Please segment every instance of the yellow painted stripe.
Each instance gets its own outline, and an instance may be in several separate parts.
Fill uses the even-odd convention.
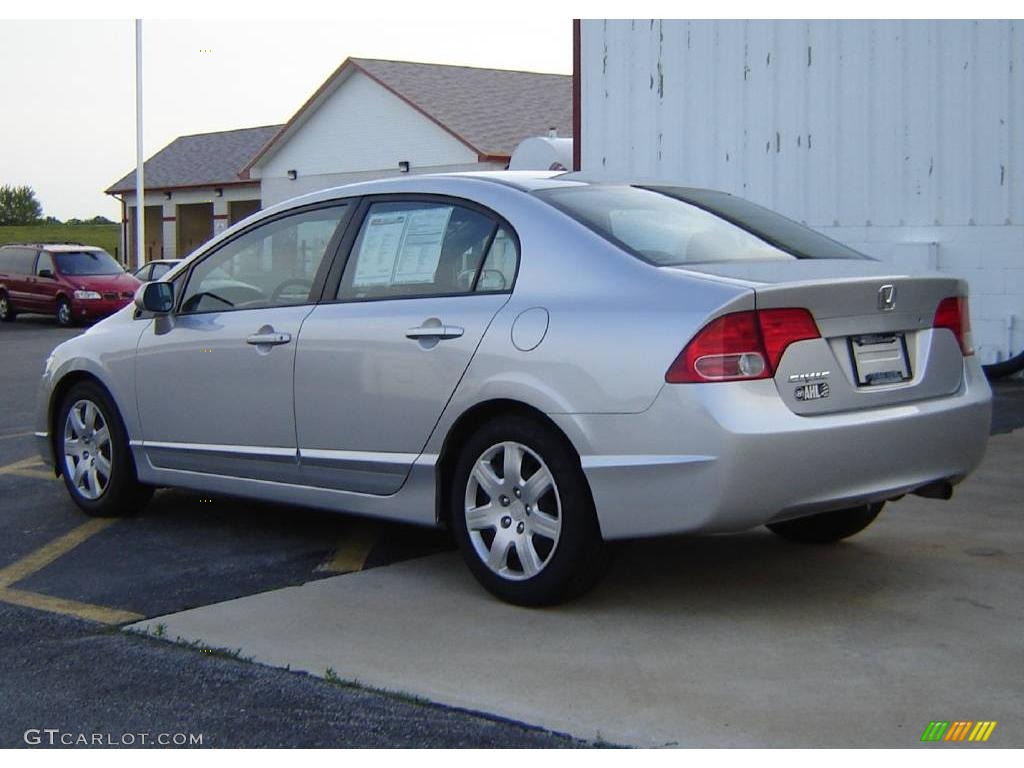
[[[31,457],[0,467],[0,474],[4,474],[27,477],[38,479],[52,480],[56,479],[56,475],[46,467],[41,458],[37,457]]]
[[[107,624],[119,624],[132,623],[142,620],[144,616],[128,611],[91,604],[9,588],[0,588],[0,602],[69,616],[90,621]]]
[[[25,437],[34,435],[34,431],[26,431],[28,432],[10,433],[0,435],[0,440],[4,440]]]
[[[377,541],[378,536],[376,528],[365,523],[360,522],[349,525],[331,558],[320,565],[317,570],[322,572],[339,573],[348,573],[362,570],[370,553]]]
[[[998,721],[991,721],[988,725],[983,734],[979,740],[982,741],[987,741],[991,735]]]
[[[986,728],[986,723],[983,721],[978,721],[975,725],[968,738],[968,741],[976,741],[978,736],[985,726]]]
[[[5,474],[43,465],[41,458],[33,456],[0,467],[0,474]]]
[[[0,589],[7,587],[44,568],[94,535],[108,527],[116,521],[112,519],[92,519],[8,566],[0,570]]]

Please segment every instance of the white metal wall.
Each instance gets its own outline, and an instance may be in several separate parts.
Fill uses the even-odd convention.
[[[595,21],[581,23],[582,170],[610,176],[650,177],[727,190],[770,207],[875,255],[908,267],[930,267],[956,272],[971,281],[975,336],[986,363],[1024,346],[1024,283],[1024,24],[1007,21]]]

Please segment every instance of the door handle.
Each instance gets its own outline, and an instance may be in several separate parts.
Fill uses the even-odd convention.
[[[251,335],[246,338],[246,343],[251,345],[264,346],[269,346],[285,344],[291,342],[291,335],[287,333],[273,332],[260,332]]]
[[[451,339],[461,337],[464,333],[464,329],[458,326],[440,325],[436,325],[428,326],[426,325],[406,330],[405,336],[410,339]]]

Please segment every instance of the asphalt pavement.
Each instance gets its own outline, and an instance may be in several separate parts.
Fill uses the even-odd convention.
[[[576,747],[602,743],[612,730],[589,729],[583,741],[516,721],[540,722],[559,732],[561,720],[533,708],[530,690],[486,708],[513,720],[472,711],[477,680],[461,685],[458,660],[441,658],[424,680],[423,659],[401,659],[411,676],[407,680],[388,678],[388,658],[359,656],[373,647],[375,627],[401,625],[401,613],[424,609],[379,593],[372,612],[352,608],[352,594],[363,600],[393,572],[417,595],[436,581],[439,591],[424,600],[469,589],[466,600],[499,617],[510,612],[483,595],[453,559],[451,541],[444,533],[291,507],[174,490],[159,491],[142,515],[99,524],[84,517],[34,455],[32,411],[39,376],[49,349],[83,329],[60,329],[48,318],[21,317],[14,323],[0,324],[0,648],[0,747],[22,746],[34,741],[78,744],[98,736],[115,745],[145,746],[161,735],[201,736],[202,746]],[[788,617],[788,593],[812,612],[831,609],[814,593],[808,594],[800,565],[783,545],[762,533],[729,538],[667,540],[631,545],[597,594],[562,612],[594,649],[592,657],[578,659],[578,677],[593,678],[589,665],[625,643],[612,608],[620,596],[635,608],[665,618],[681,601],[701,615],[722,617],[725,605],[735,605],[769,628]],[[307,673],[246,662],[253,636],[211,647],[187,635],[177,644],[121,631],[123,625],[267,594],[269,599],[286,587],[339,596],[319,618],[367,648],[328,647],[322,656],[348,662],[329,673],[318,662]],[[1019,518],[998,505],[1013,505],[1020,488],[1005,455],[996,475],[986,475],[976,498],[993,525],[1019,531]],[[998,383],[992,433],[1005,434],[1024,426],[1024,382]],[[894,558],[909,539],[940,549],[910,516],[896,516],[899,535],[881,545]],[[986,544],[964,554],[968,562],[996,563],[1015,579],[1014,551]],[[443,699],[465,708],[439,706],[406,695],[350,685],[350,678],[391,690],[456,691]],[[627,687],[641,712],[664,676],[649,669]],[[447,627],[433,627],[454,648],[466,613],[441,604]],[[781,570],[782,594],[765,584],[760,562]],[[968,590],[960,605],[985,614],[992,602]],[[876,591],[901,580],[856,571]],[[707,597],[679,595],[671,584],[695,581]],[[294,627],[308,655],[315,625]],[[738,574],[722,582],[715,559],[724,557]],[[556,624],[550,611],[535,613],[528,627]],[[925,580],[914,580],[926,600],[941,600]],[[715,638],[696,624],[694,643]],[[653,596],[636,578],[662,584]],[[706,602],[722,583],[727,587],[714,606]],[[801,631],[813,630],[813,618],[801,617]],[[362,662],[373,665],[374,674],[360,674]],[[839,569],[832,574],[839,585],[848,577]],[[280,651],[281,627],[274,627],[276,649]],[[546,677],[560,681],[559,664]],[[868,571],[886,558],[868,559]],[[287,667],[287,652],[273,662]],[[643,643],[627,652],[639,658]],[[572,647],[554,644],[572,658]],[[754,658],[756,648],[739,649]]]
[[[365,522],[351,517],[173,490],[159,491],[142,515],[95,525],[74,506],[62,485],[36,459],[31,415],[45,357],[54,346],[84,329],[58,329],[49,318],[25,316],[0,326],[0,594],[0,747],[78,745],[98,737],[115,746],[157,746],[157,738],[200,737],[205,747],[577,747],[586,743],[526,725],[295,672],[257,665],[217,650],[163,642],[120,631],[120,623],[320,579],[343,571],[368,569],[453,548],[446,534],[411,527]]]

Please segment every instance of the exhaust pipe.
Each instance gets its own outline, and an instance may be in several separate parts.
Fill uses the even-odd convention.
[[[912,491],[913,494],[925,498],[947,500],[951,499],[953,492],[953,485],[947,480],[940,480],[922,486]]]

